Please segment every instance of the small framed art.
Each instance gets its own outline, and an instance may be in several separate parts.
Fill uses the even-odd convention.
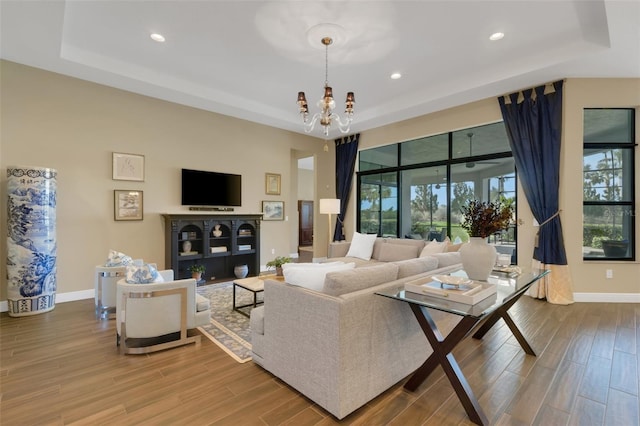
[[[266,187],[265,192],[268,195],[281,195],[281,174],[267,173],[265,175],[265,183]]]
[[[114,190],[114,219],[117,221],[122,221],[143,220],[143,191],[133,190]]]
[[[120,153],[113,152],[112,165],[113,163],[112,180],[144,181],[144,175],[145,159],[144,155]]]
[[[273,221],[284,220],[284,201],[262,201],[262,206],[263,220],[268,221]]]

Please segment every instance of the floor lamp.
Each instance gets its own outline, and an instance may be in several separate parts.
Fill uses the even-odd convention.
[[[340,199],[320,199],[319,210],[320,214],[328,214],[328,248],[333,239],[332,235],[331,223],[332,224],[331,218],[332,214],[340,214]]]

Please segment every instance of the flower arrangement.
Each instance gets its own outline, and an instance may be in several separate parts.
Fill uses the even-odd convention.
[[[513,209],[511,205],[503,202],[483,202],[475,200],[471,200],[464,205],[461,209],[463,220],[460,226],[467,231],[470,237],[478,237],[485,238],[497,232],[508,229],[512,221]]]

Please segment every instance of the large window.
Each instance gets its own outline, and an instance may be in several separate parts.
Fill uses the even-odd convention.
[[[461,208],[469,199],[502,201],[515,204],[516,179],[514,163],[503,123],[494,124],[456,131],[361,151],[359,157],[358,187],[359,204],[357,229],[363,233],[373,233],[383,236],[403,237],[443,241],[447,236],[453,241],[468,241],[468,234],[460,226]],[[491,237],[491,242],[499,246],[499,252],[512,254],[515,259],[515,227]]]
[[[633,109],[584,109],[583,187],[583,258],[587,260],[635,260],[635,220],[634,156],[635,134],[634,124],[635,120]]]

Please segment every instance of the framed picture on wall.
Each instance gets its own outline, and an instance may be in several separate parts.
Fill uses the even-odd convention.
[[[114,190],[114,219],[117,221],[122,221],[143,220],[143,191],[133,190]]]
[[[281,195],[281,174],[267,173],[265,175],[265,181],[266,189],[265,191],[267,195]]]
[[[267,221],[268,220],[273,221],[284,220],[284,201],[262,201],[263,220]]]
[[[114,180],[144,181],[144,173],[145,159],[144,155],[120,153],[113,152],[112,167],[113,165],[112,178]]]

